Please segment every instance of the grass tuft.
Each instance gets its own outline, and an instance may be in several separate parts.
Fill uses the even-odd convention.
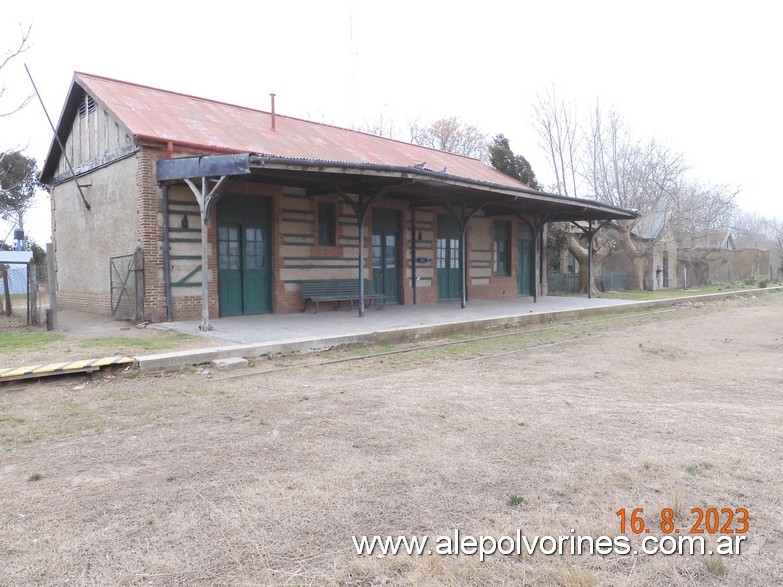
[[[685,518],[685,512],[684,508],[683,503],[679,496],[675,494],[672,497],[668,507],[672,510],[674,520],[678,522],[683,522]]]
[[[726,575],[728,571],[728,567],[721,556],[712,554],[714,555],[702,556],[702,562],[707,572],[716,577],[722,577]]]
[[[43,475],[39,473],[33,473],[28,477],[28,481],[31,482],[40,481],[43,477]]]
[[[714,467],[711,463],[702,461],[701,463],[694,465],[690,465],[686,467],[686,471],[689,475],[698,476],[704,475],[708,471]]]
[[[510,506],[515,507],[526,503],[526,499],[522,496],[517,495],[513,494],[508,497],[507,504]]]

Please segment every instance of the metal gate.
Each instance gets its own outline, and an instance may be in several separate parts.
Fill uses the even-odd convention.
[[[114,257],[110,258],[111,317],[118,319],[125,319],[139,321],[143,318],[144,312],[143,285],[143,256],[141,248],[137,248],[135,254]]]

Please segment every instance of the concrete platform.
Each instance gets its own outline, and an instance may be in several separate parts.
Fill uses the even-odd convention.
[[[535,304],[531,297],[502,301],[473,301],[463,310],[458,302],[411,306],[388,305],[378,311],[371,307],[361,319],[357,311],[327,310],[317,313],[277,314],[216,318],[212,322],[214,330],[201,334],[198,321],[150,324],[149,329],[176,331],[203,337],[203,347],[194,349],[131,357],[113,357],[0,370],[7,380],[19,372],[25,377],[38,378],[47,375],[67,374],[84,366],[90,369],[116,364],[118,358],[123,363],[134,363],[143,370],[167,369],[231,359],[227,365],[262,356],[319,350],[350,344],[405,342],[428,336],[441,336],[507,324],[546,324],[557,320],[581,318],[594,315],[643,311],[686,303],[711,302],[740,296],[783,295],[783,286],[760,289],[749,289],[711,294],[679,296],[648,301],[641,301],[578,297],[543,297]],[[104,336],[129,335],[144,336],[125,323],[102,316],[65,311],[60,314],[60,330],[81,335]]]
[[[531,296],[513,300],[469,302],[464,310],[458,301],[414,306],[387,305],[378,311],[371,306],[360,319],[357,310],[323,310],[318,313],[272,314],[218,318],[211,321],[214,330],[207,333],[198,331],[199,321],[191,321],[154,324],[154,328],[169,329],[206,338],[204,349],[135,357],[142,369],[160,369],[189,363],[196,364],[234,356],[250,358],[277,353],[306,352],[368,341],[375,343],[406,341],[429,335],[442,335],[510,323],[540,323],[571,316],[620,310],[649,302],[571,297],[543,297],[535,304]],[[208,347],[209,340],[233,343],[228,345]]]
[[[458,301],[434,304],[406,305],[385,305],[379,311],[372,307],[366,310],[364,317],[359,317],[356,307],[352,311],[323,309],[317,313],[275,314],[249,315],[211,319],[213,330],[202,334],[198,329],[200,321],[161,323],[154,326],[239,344],[256,343],[276,343],[293,340],[320,339],[342,336],[366,334],[393,329],[405,329],[481,321],[489,319],[516,319],[526,316],[629,305],[637,302],[625,300],[555,296],[547,296],[534,303],[532,297],[522,297],[514,300],[469,302],[464,310]]]
[[[445,335],[506,324],[534,324],[599,314],[640,311],[698,301],[710,302],[738,296],[783,293],[783,287],[770,288],[676,297],[647,301],[641,301],[565,296],[545,296],[534,303],[532,296],[500,301],[471,301],[463,310],[458,302],[415,305],[386,305],[381,310],[367,309],[364,317],[358,317],[358,311],[324,310],[318,313],[272,314],[218,318],[212,320],[213,330],[202,334],[198,329],[199,321],[176,322],[156,324],[150,327],[168,329],[205,337],[205,348],[134,357],[142,370],[172,368],[190,364],[199,364],[230,357],[253,358],[271,354],[315,351],[347,344],[411,341],[424,336]],[[209,340],[233,343],[209,347]]]

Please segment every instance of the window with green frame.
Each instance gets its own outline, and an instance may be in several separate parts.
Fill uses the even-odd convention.
[[[510,275],[510,222],[506,221],[496,220],[494,223],[494,272],[498,275]]]
[[[317,219],[318,225],[318,244],[322,246],[334,246],[336,243],[336,207],[334,203],[322,202],[318,202],[318,215]]]

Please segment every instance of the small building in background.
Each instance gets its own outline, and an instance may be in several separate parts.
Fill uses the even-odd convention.
[[[724,229],[715,229],[684,234],[679,237],[678,268],[678,275],[681,281],[688,286],[747,281],[763,281],[771,278],[770,259],[770,250],[753,248],[737,248],[730,230]]]

